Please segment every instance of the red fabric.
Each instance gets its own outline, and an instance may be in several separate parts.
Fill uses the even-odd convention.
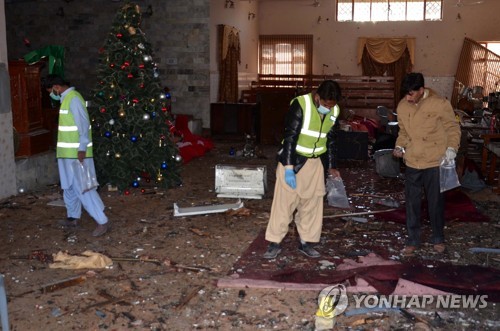
[[[334,208],[325,204],[325,212],[321,240],[315,247],[323,254],[320,259],[312,259],[305,256],[297,250],[299,239],[296,231],[290,231],[281,243],[282,251],[276,261],[268,261],[262,258],[269,243],[265,239],[265,230],[261,231],[233,267],[230,275],[233,280],[233,272],[241,280],[260,280],[275,284],[337,284],[349,280],[352,286],[357,278],[362,278],[382,294],[391,294],[400,278],[450,293],[463,294],[488,295],[487,301],[500,302],[500,273],[498,269],[471,265],[452,265],[433,258],[429,260],[419,257],[407,260],[403,263],[390,265],[386,263],[360,265],[348,270],[339,268],[348,259],[373,253],[386,261],[391,259],[394,254],[404,248],[404,239],[393,234],[405,232],[405,217],[404,206],[393,212],[387,212],[374,215],[381,226],[376,229],[354,224],[346,227],[346,223],[338,218],[328,218]],[[353,202],[353,212],[363,211],[362,207],[371,211],[378,207],[371,202],[370,194],[395,197],[399,200],[404,200],[404,181],[396,178],[380,178],[372,168],[357,168],[350,163],[345,163],[346,168],[339,167],[346,189]],[[481,222],[487,220],[475,207],[472,201],[460,190],[445,192],[445,213],[447,221]],[[337,268],[321,267],[320,261],[324,259],[335,264]],[[428,235],[430,227],[423,221],[423,235]],[[360,193],[369,197],[353,196]],[[433,250],[424,245],[423,250]]]
[[[182,142],[178,143],[177,145],[184,164],[188,163],[188,162],[194,158],[203,156],[208,151],[212,150],[214,147],[212,140],[194,134],[190,131],[188,127],[188,123],[192,116],[188,115],[176,115],[175,119],[175,126],[177,130],[183,137]]]
[[[489,217],[479,212],[469,197],[459,189],[458,189],[445,192],[445,219],[447,222],[452,221],[475,222],[489,222]],[[405,224],[406,222],[406,216],[405,207],[404,205],[397,209],[397,210],[374,215],[376,220],[381,221],[390,221]],[[422,218],[428,219],[428,214],[427,205],[424,200],[422,204]]]
[[[273,282],[286,283],[313,284],[339,284],[348,281],[354,286],[357,278],[363,278],[380,293],[386,295],[393,293],[400,278],[425,286],[451,293],[466,295],[488,295],[487,302],[500,302],[500,273],[498,269],[473,265],[454,265],[433,260],[429,261],[413,259],[403,263],[362,266],[346,270],[326,269],[320,270],[318,261],[305,257],[297,251],[298,239],[287,236],[281,244],[282,248],[281,256],[286,256],[287,258],[278,258],[277,262],[268,263],[262,257],[269,243],[265,240],[265,230],[262,230],[257,237],[250,245],[233,267],[230,276],[237,269],[238,279],[268,280]],[[338,241],[333,238],[330,243],[327,238],[323,238],[322,243],[317,248],[326,255],[322,258],[335,262],[338,266],[341,262],[328,254],[345,254],[344,250],[337,245]],[[324,236],[341,231],[331,231],[332,227],[341,230],[342,224],[326,223],[323,230]],[[353,240],[355,247],[367,247],[360,240]],[[378,249],[396,248],[392,245],[384,248],[384,245],[376,244]],[[433,267],[429,268],[430,263]],[[387,253],[383,255],[392,255]]]
[[[380,126],[378,122],[376,120],[368,118],[358,117],[360,116],[355,116],[349,123],[353,131],[366,132],[368,132],[369,137],[371,138],[375,138]]]

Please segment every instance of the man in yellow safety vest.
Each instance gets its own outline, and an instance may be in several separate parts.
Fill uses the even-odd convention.
[[[68,82],[58,75],[51,74],[43,79],[43,86],[50,95],[52,99],[61,103],[59,111],[58,131],[56,151],[61,187],[63,191],[63,197],[67,211],[67,219],[59,223],[66,227],[76,227],[81,216],[82,206],[98,224],[92,235],[96,237],[104,235],[109,229],[108,219],[104,212],[104,205],[97,191],[97,184],[93,156],[91,126],[85,101],[80,93],[76,91],[74,87],[70,87]],[[81,177],[77,175],[82,168],[86,170],[91,185],[83,181]]]
[[[280,243],[287,233],[296,209],[295,221],[300,239],[299,251],[310,257],[319,257],[320,253],[310,244],[319,242],[322,230],[323,212],[323,204],[325,192],[325,166],[329,176],[340,177],[339,171],[335,169],[334,146],[334,126],[339,114],[340,110],[337,104],[341,97],[341,90],[337,82],[330,80],[323,81],[315,92],[299,96],[292,100],[285,121],[284,139],[278,154],[278,164],[276,172],[276,181],[273,201],[265,238],[270,243],[263,257],[267,259],[274,259],[281,251]]]

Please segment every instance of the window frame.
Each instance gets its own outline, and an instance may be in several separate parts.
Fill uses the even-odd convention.
[[[423,19],[408,19],[408,5],[419,0],[335,0],[336,4],[335,5],[336,13],[335,17],[337,22],[341,23],[364,22],[422,22],[443,21],[443,0],[421,0],[424,7],[422,8],[423,14]],[[391,2],[403,2],[405,5],[405,17],[401,19],[390,19],[389,13],[391,4]],[[374,15],[372,11],[374,2],[379,3],[387,2],[387,17],[383,20],[373,19]],[[370,11],[369,15],[370,19],[368,20],[356,20],[355,5],[356,3],[361,4],[365,4],[369,3]],[[339,20],[339,4],[344,3],[348,5],[350,1],[352,6],[351,13],[351,20]],[[426,18],[428,9],[426,8],[428,4],[432,6],[432,2],[440,2],[440,8],[439,19],[433,18]]]
[[[259,74],[284,75],[308,75],[312,74],[313,42],[313,35],[259,35],[258,56],[258,70]],[[289,72],[283,73],[281,72],[277,73],[277,67],[280,63],[285,66],[288,64],[281,59],[277,59],[276,55],[279,44],[290,44],[290,49],[288,57]],[[264,52],[263,48],[270,45],[273,49],[273,62],[264,61]],[[297,49],[297,45],[303,47],[303,61],[297,63],[294,59],[294,49]],[[303,65],[304,69],[303,73],[297,73],[294,67],[298,65]],[[269,66],[274,66],[274,67],[271,73],[265,68]],[[279,51],[283,52],[285,47],[281,47]]]

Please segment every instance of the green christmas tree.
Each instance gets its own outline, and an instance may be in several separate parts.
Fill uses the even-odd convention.
[[[170,111],[171,95],[161,86],[157,64],[153,60],[152,48],[140,28],[141,16],[139,6],[127,2],[117,13],[108,37],[100,53],[100,62],[98,66],[98,83],[93,92],[92,103],[89,110],[92,122],[93,132],[94,156],[98,178],[101,183],[108,183],[129,194],[134,188],[140,189],[152,185],[163,188],[173,187],[180,184],[179,170],[181,158],[173,137],[175,129]]]

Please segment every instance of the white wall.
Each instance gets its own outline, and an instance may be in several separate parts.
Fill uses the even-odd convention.
[[[257,1],[248,1],[234,0],[234,8],[225,8],[225,0],[211,0],[210,5],[210,78],[211,82],[210,91],[210,98],[211,102],[217,101],[218,86],[219,78],[218,68],[217,33],[217,25],[223,24],[235,27],[240,31],[241,62],[238,67],[240,89],[247,88],[251,80],[255,80],[257,72],[257,60],[258,38],[259,34],[258,29],[259,16],[258,9],[259,5]],[[249,18],[248,13],[256,14],[255,18]]]
[[[486,0],[480,5],[456,7],[456,0],[444,0],[443,11],[443,21],[435,22],[415,22],[341,23],[335,21],[335,0],[320,0],[320,7],[312,6],[314,0],[235,0],[233,9],[224,8],[225,0],[211,0],[211,12],[210,51],[211,102],[216,101],[218,86],[218,69],[216,53],[216,30],[218,24],[232,25],[240,30],[242,61],[239,67],[239,78],[240,90],[248,87],[249,82],[255,79],[258,71],[258,34],[312,34],[314,38],[313,74],[326,74],[361,75],[361,68],[357,61],[357,45],[358,37],[416,37],[416,43],[414,71],[421,71],[426,76],[426,84],[447,98],[451,97],[456,69],[464,38],[468,37],[478,41],[500,41],[500,0]],[[256,17],[252,20],[248,20],[248,12],[256,12]],[[456,20],[459,13],[462,19]],[[321,15],[321,23],[317,22]]]
[[[16,169],[14,157],[12,125],[12,113],[10,108],[9,110],[0,110],[0,199],[8,197],[16,193]],[[4,1],[0,1],[0,63],[4,63],[7,68],[8,64],[7,50],[5,15],[5,10]],[[1,85],[0,89],[10,89],[10,85],[6,86]],[[0,104],[4,104],[4,102],[0,102]],[[0,93],[1,96],[5,93]]]
[[[478,41],[491,40],[500,40],[500,0],[485,0],[481,5],[475,5],[456,7],[457,0],[444,0],[443,13],[443,21],[437,22],[417,22],[341,23],[335,21],[335,0],[320,0],[321,5],[317,7],[311,6],[313,0],[267,0],[259,2],[259,34],[314,34],[314,49],[313,72],[317,74],[322,74],[322,64],[328,64],[327,74],[339,73],[346,75],[361,75],[361,67],[357,64],[356,53],[358,37],[416,37],[415,64],[414,70],[422,72],[426,76],[454,76],[457,68],[458,61],[464,38],[468,37]],[[321,24],[317,23],[319,15],[323,18]],[[455,19],[460,12],[461,20]]]

